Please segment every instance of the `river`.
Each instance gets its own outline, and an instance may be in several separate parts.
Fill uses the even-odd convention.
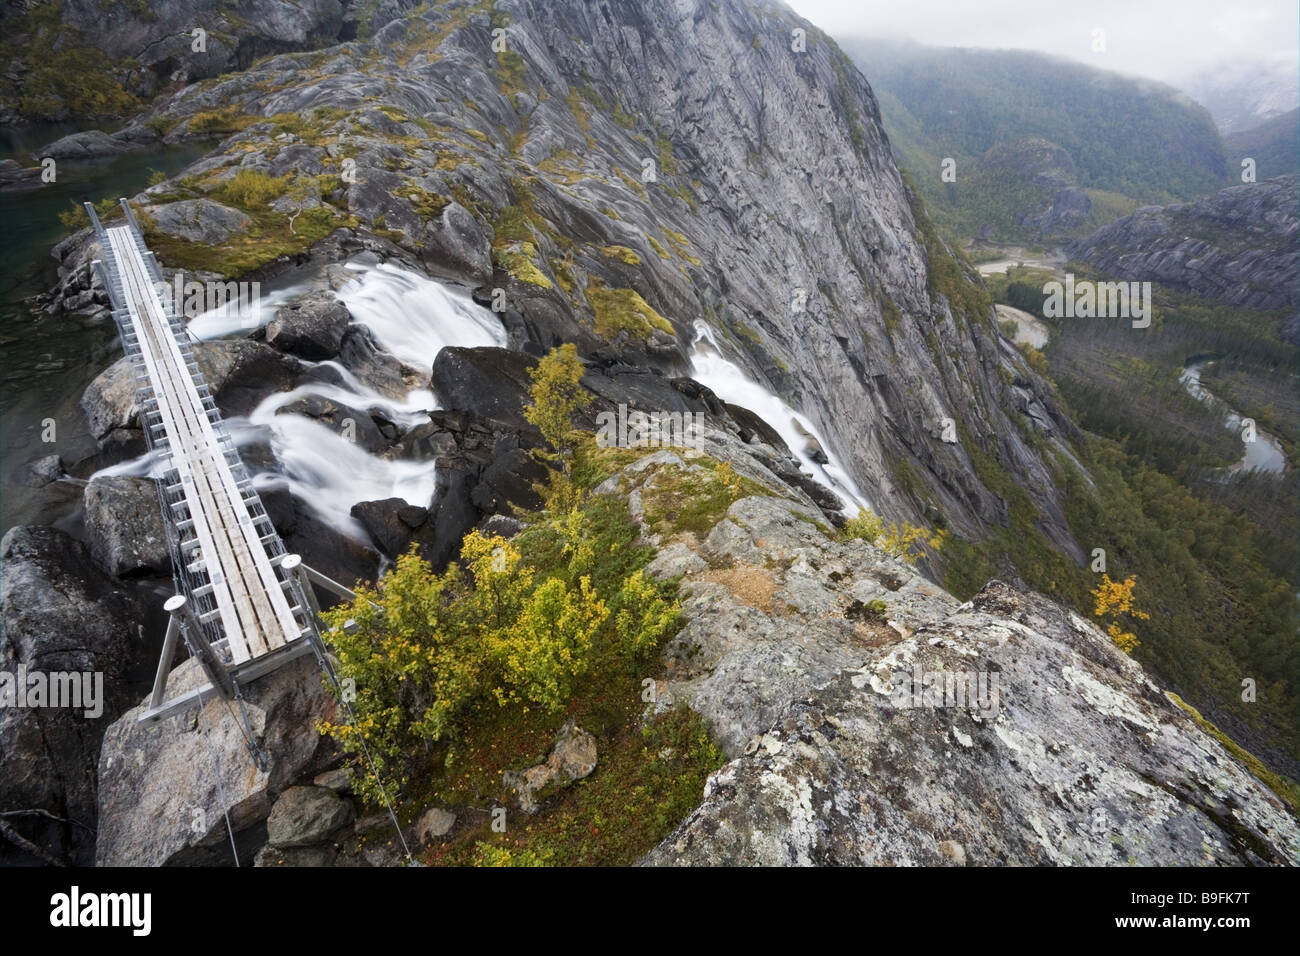
[[[1228,473],[1255,470],[1279,474],[1285,472],[1286,458],[1282,447],[1275,437],[1256,428],[1255,441],[1243,441],[1244,454],[1238,462],[1226,469]],[[1205,360],[1186,365],[1179,379],[1190,394],[1207,405],[1223,413],[1225,427],[1239,434],[1244,416],[1217,397],[1201,383],[1202,370],[1214,360]]]
[[[1027,344],[1041,351],[1050,339],[1050,330],[1043,321],[1029,313],[1009,305],[995,304],[998,321],[1014,321],[1018,327],[1014,337],[1015,344]]]
[[[43,496],[23,483],[22,476],[31,461],[55,452],[70,464],[96,451],[77,406],[86,386],[121,350],[113,323],[106,319],[98,322],[66,316],[52,317],[30,307],[27,298],[50,289],[58,278],[50,248],[68,232],[57,216],[86,198],[94,201],[134,194],[147,187],[155,169],[171,176],[205,154],[211,146],[194,142],[183,147],[139,151],[96,160],[59,162],[56,181],[26,192],[0,192],[0,210],[5,226],[0,242],[5,268],[0,295],[0,532],[20,523],[44,522],[59,516],[40,509]],[[30,151],[77,129],[63,125],[5,132],[0,138],[0,158],[13,158],[32,166]],[[55,442],[42,442],[43,422],[53,419]]]

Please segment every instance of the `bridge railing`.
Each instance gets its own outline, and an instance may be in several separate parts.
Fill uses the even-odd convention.
[[[144,343],[139,342],[114,255],[110,253],[107,231],[90,203],[85,205],[105,257],[94,264],[110,297],[118,332],[131,365],[136,402],[146,443],[161,477],[158,481],[160,501],[177,590],[185,595],[208,644],[225,650],[224,638],[212,583],[200,556],[188,503],[143,356]],[[253,478],[242,460],[201,371],[192,346],[196,344],[170,295],[159,295],[165,318],[241,498],[240,506],[247,510],[272,566],[277,582],[288,598],[300,638],[317,635],[315,619],[310,601],[296,600],[299,582],[295,572],[283,566],[288,553],[255,488]],[[131,235],[155,284],[165,283],[160,266],[146,244],[128,202],[121,201]]]

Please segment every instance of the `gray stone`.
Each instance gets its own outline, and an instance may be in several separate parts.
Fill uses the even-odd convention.
[[[331,358],[338,354],[351,317],[345,305],[330,292],[321,291],[306,294],[279,308],[266,329],[266,342],[274,347],[309,360],[317,361]]]
[[[593,772],[598,760],[597,746],[594,736],[577,727],[571,718],[560,731],[551,752],[544,762],[521,772],[507,772],[505,782],[516,790],[521,810],[528,814],[536,813],[540,808],[540,802],[554,789],[563,788]]]
[[[316,721],[336,718],[337,704],[324,689],[316,661],[308,655],[245,687],[246,703],[255,738],[271,762],[267,772],[254,767],[239,726],[220,699],[208,699],[200,713],[146,725],[137,723],[145,704],[128,711],[107,730],[99,759],[99,823],[96,863],[106,866],[229,863],[230,851],[224,816],[228,812],[238,840],[255,833],[271,812],[275,797],[293,782],[331,762],[331,747],[316,730]],[[190,660],[171,671],[168,694],[178,694],[204,681],[201,670]]]
[[[353,803],[329,788],[320,786],[293,786],[284,791],[275,803],[267,820],[268,844],[278,848],[306,847],[324,842],[356,818]]]
[[[439,807],[431,807],[422,814],[416,824],[416,837],[423,843],[428,843],[449,833],[456,823],[456,814]]]
[[[252,219],[242,212],[207,199],[178,201],[149,208],[148,214],[158,230],[176,238],[213,245],[224,243],[238,233],[247,231],[252,224]]]
[[[157,484],[153,479],[120,476],[95,478],[85,488],[85,520],[91,555],[108,573],[119,576],[145,571],[168,573],[172,566]]]
[[[341,794],[348,794],[352,792],[352,785],[348,772],[342,768],[335,768],[317,775],[312,781],[315,786],[327,788]]]

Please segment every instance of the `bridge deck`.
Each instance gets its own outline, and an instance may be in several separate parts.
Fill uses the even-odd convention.
[[[182,514],[172,515],[190,536],[178,551],[185,571],[205,577],[232,664],[236,666],[271,653],[304,635],[286,596],[284,581],[278,576],[250,507],[257,494],[242,490],[212,419],[220,420],[214,408],[206,408],[155,285],[153,275],[143,256],[143,242],[131,224],[104,229],[104,253],[121,288],[113,289],[128,314],[121,323],[129,351],[138,350],[156,406],[159,435],[151,436],[151,445],[166,450],[183,492]]]

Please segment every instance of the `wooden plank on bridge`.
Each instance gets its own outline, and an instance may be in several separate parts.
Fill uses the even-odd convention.
[[[299,628],[226,458],[224,449],[203,406],[142,257],[135,232],[128,226],[106,230],[132,321],[142,352],[194,525],[202,559],[212,584],[219,615],[235,664],[259,657],[301,636]]]

